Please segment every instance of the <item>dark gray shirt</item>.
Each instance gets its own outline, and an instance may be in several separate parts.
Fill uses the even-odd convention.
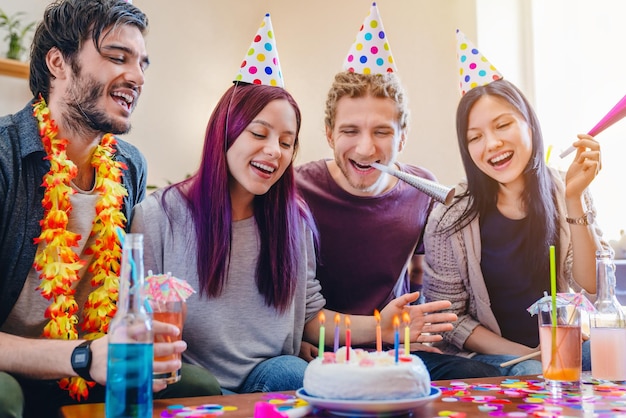
[[[41,186],[43,177],[49,171],[50,163],[44,159],[46,154],[38,132],[37,120],[33,115],[33,100],[17,113],[0,117],[0,325],[3,324],[21,292],[34,259],[37,247],[33,240],[42,232],[39,223],[44,215],[42,203],[45,188]],[[128,220],[127,230],[129,226],[132,207],[144,198],[146,182],[146,163],[143,156],[136,147],[118,138],[117,150],[115,159],[126,164],[128,169],[124,170],[122,181],[129,194],[124,199],[123,212]]]

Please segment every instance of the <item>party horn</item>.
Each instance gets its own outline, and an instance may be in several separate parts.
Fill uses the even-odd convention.
[[[448,206],[453,200],[455,193],[455,189],[447,187],[433,181],[426,179],[404,172],[400,171],[378,163],[372,163],[371,166],[381,171],[394,176],[412,186],[423,192],[434,199]]]
[[[589,135],[594,136],[598,134],[607,128],[623,118],[626,117],[626,95],[588,132]],[[559,157],[563,158],[575,151],[575,147],[571,146],[561,153]]]

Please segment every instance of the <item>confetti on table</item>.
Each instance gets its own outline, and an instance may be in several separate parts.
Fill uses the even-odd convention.
[[[197,406],[171,405],[167,407],[167,409],[161,412],[161,417],[164,418],[192,417],[197,418],[208,418],[217,417],[224,414],[225,412],[237,410],[237,407],[231,406],[224,406],[216,404],[205,404]]]
[[[557,397],[545,388],[544,381],[539,379],[524,380],[513,378],[505,378],[499,385],[489,384],[470,384],[459,380],[451,382],[448,386],[439,386],[446,403],[460,402],[475,403],[477,410],[476,417],[482,413],[486,416],[497,417],[538,417],[561,418],[569,417],[565,409],[581,411],[595,418],[626,417],[626,386],[607,382],[594,381],[589,379],[582,379],[581,393],[574,393],[566,392]],[[463,413],[447,410],[443,410],[437,414],[442,417],[456,417]],[[476,395],[476,392],[494,391],[497,396]],[[505,407],[510,410],[512,406],[517,406],[518,411],[506,411]],[[469,412],[467,415],[475,416]]]

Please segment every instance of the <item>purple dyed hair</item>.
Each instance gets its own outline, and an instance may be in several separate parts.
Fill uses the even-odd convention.
[[[224,287],[228,269],[230,248],[232,236],[232,213],[229,189],[229,175],[226,157],[226,152],[253,119],[273,100],[287,100],[294,109],[297,120],[296,139],[294,143],[294,159],[298,148],[298,135],[301,125],[301,114],[297,103],[287,91],[279,87],[245,84],[235,84],[226,91],[216,106],[208,122],[200,167],[192,177],[176,185],[185,197],[193,219],[197,241],[197,268],[200,286],[200,295],[215,297],[220,295]],[[259,229],[261,244],[256,273],[256,283],[268,306],[273,306],[280,311],[285,311],[291,303],[296,287],[298,262],[300,258],[300,245],[304,231],[302,224],[303,218],[316,234],[311,215],[306,205],[296,192],[293,164],[290,164],[281,178],[264,195],[254,196],[254,216]]]

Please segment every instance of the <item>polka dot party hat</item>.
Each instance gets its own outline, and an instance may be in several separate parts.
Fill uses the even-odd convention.
[[[236,76],[234,81],[273,86],[284,87],[284,83],[279,61],[270,15],[268,12],[265,16],[241,64],[239,72]]]
[[[363,74],[383,74],[397,71],[395,64],[382,22],[375,1],[371,7],[369,15],[365,19],[347,56],[343,67],[344,71],[348,71]]]
[[[487,60],[466,36],[464,33],[457,29],[456,33],[457,39],[457,56],[459,68],[460,86],[461,96],[474,87],[485,85],[493,81],[503,78],[502,74]]]

